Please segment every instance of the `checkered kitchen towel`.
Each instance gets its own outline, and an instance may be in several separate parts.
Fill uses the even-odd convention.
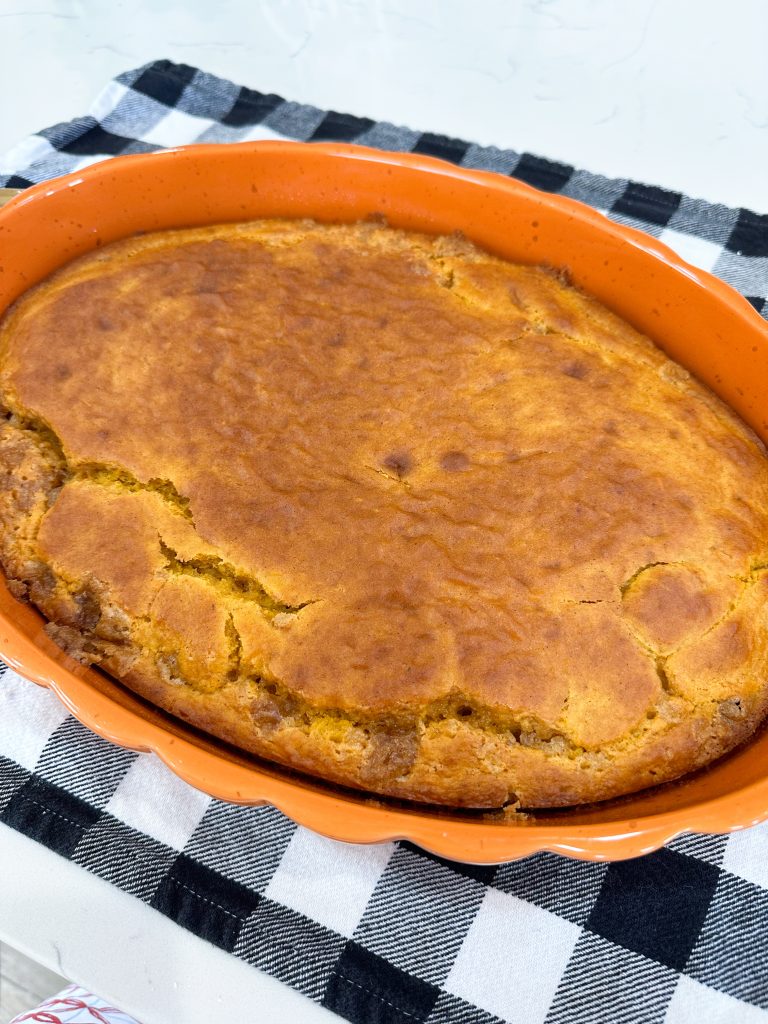
[[[239,808],[212,800],[181,783],[154,758],[113,747],[81,727],[52,696],[6,671],[0,682],[0,820],[144,901],[182,926],[283,981],[351,1021],[363,1024],[489,1024],[503,1020],[522,1024],[768,1022],[768,824],[731,837],[686,837],[645,858],[609,866],[576,862],[545,854],[496,868],[452,865],[403,843],[359,848],[321,839],[269,808]],[[768,312],[768,218],[625,180],[612,180],[546,160],[305,106],[246,89],[188,67],[161,61],[121,75],[100,94],[89,115],[26,139],[0,162],[0,183],[20,188],[113,155],[199,141],[224,142],[262,138],[354,141],[397,150],[414,150],[521,178],[539,187],[576,197],[661,238],[692,262],[718,274],[748,296],[760,313]]]

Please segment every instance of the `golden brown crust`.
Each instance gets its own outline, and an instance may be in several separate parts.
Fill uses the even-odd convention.
[[[397,797],[464,806],[554,806],[603,799],[682,775],[747,738],[764,715],[768,674],[768,461],[760,444],[725,406],[626,324],[546,270],[509,265],[458,240],[411,235],[374,225],[324,227],[308,222],[259,222],[144,236],[81,259],[23,298],[0,325],[3,396],[9,412],[0,430],[0,547],[6,576],[47,615],[57,642],[171,712],[250,751],[334,781]]]

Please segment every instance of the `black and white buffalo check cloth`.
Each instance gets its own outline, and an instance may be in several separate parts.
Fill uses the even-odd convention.
[[[728,837],[684,837],[646,858],[609,865],[576,862],[544,854],[498,867],[469,867],[448,863],[403,843],[357,848],[317,837],[270,808],[241,808],[213,800],[180,782],[156,758],[113,747],[76,723],[53,696],[6,670],[0,682],[0,820],[119,887],[184,927],[358,1024],[533,1024],[768,1023],[768,824]],[[263,138],[353,141],[395,150],[429,153],[468,166],[490,169],[581,200],[666,242],[686,259],[719,275],[747,296],[760,314],[768,315],[768,217],[625,180],[613,180],[540,158],[323,110],[247,89],[189,67],[159,61],[117,77],[103,90],[88,115],[30,136],[0,160],[0,184],[21,188],[114,155],[201,141],[222,143]]]

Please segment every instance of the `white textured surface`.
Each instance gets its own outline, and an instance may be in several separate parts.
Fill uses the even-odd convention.
[[[42,723],[42,730],[54,731],[67,717],[68,713],[63,704],[51,701],[48,691],[35,685],[31,685],[19,692],[0,687],[0,748],[5,756],[30,771],[34,770],[45,742],[45,731],[37,732],[38,723]],[[18,728],[18,720],[29,723],[29,728]]]
[[[580,927],[514,895],[488,889],[445,983],[446,990],[505,1020],[519,1024],[543,1024],[549,1008],[580,933]],[[478,971],[478,964],[486,962],[490,965],[485,975]]]
[[[759,886],[768,887],[768,821],[751,829],[733,834],[726,847],[723,862],[723,868]]]
[[[355,929],[393,850],[393,844],[373,845],[357,847],[332,841],[301,828],[295,832],[265,892],[266,897],[287,906],[348,938],[352,938]],[[343,891],[343,899],[338,898]]]
[[[764,1011],[755,1006],[750,1006],[726,994],[715,990],[692,979],[682,975],[673,994],[665,1015],[664,1024],[763,1024],[765,1017]]]
[[[188,785],[168,770],[156,756],[136,759],[131,765],[115,791],[105,809],[116,818],[135,830],[148,835],[172,849],[183,850],[211,802],[211,798]],[[173,814],[168,813],[169,795],[173,808]]]
[[[160,4],[152,0],[0,0],[0,153],[31,131],[80,114],[113,74],[159,57],[190,63],[255,88],[305,102],[543,155],[607,174],[660,184],[733,205],[768,210],[768,117],[767,4],[760,0],[634,0],[633,4],[604,0],[395,0],[195,0]]]

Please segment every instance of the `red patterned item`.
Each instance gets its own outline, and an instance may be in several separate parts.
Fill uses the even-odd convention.
[[[15,1017],[9,1024],[21,1024],[21,1022],[37,1022],[37,1024],[140,1024],[135,1019],[122,1011],[109,1005],[99,997],[73,984],[45,1001],[36,1008]]]

